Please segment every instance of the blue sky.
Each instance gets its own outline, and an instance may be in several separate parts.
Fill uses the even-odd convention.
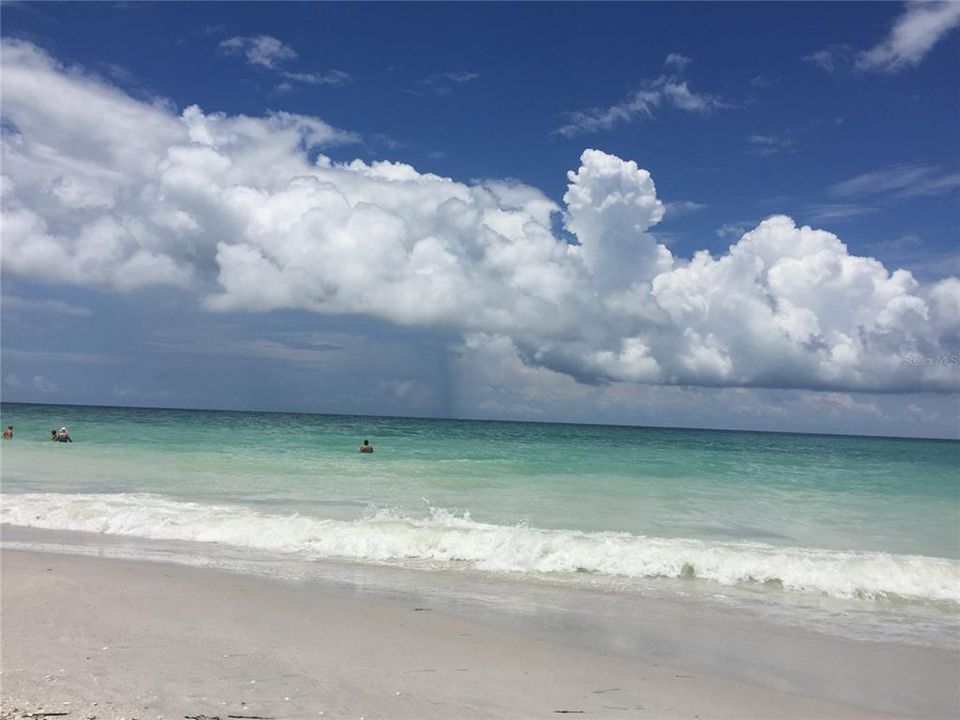
[[[539,3],[517,4],[3,3],[3,194],[2,388],[3,400],[527,419],[958,437],[960,254],[958,250],[960,12],[956,3]]]

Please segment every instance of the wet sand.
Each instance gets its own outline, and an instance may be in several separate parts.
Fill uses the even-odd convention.
[[[467,612],[436,596],[427,608],[414,592],[408,596],[264,578],[176,564],[6,549],[2,553],[2,686],[4,717],[63,712],[65,720],[207,717],[316,718],[555,718],[573,716],[616,718],[824,718],[949,716],[954,708],[954,690],[922,702],[913,699],[957,675],[951,656],[926,653],[902,657],[838,640],[836,654],[786,638],[757,636],[757,642],[798,644],[794,687],[774,676],[763,682],[744,679],[736,665],[736,645],[727,667],[712,660],[664,663],[658,637],[626,634],[623,642],[594,641],[572,625],[499,617],[497,611]],[[844,689],[843,670],[861,672],[873,662],[876,686],[899,686],[902,690],[870,702],[872,690]],[[675,628],[659,620],[665,634],[697,633],[702,618],[677,619]],[[841,686],[816,681],[817,673],[830,673],[829,664],[837,663]]]

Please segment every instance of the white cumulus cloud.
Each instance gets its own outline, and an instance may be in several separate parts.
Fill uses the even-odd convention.
[[[698,252],[690,259],[676,257],[650,233],[666,212],[650,174],[635,163],[595,149],[584,150],[560,206],[538,189],[516,182],[489,180],[468,184],[393,162],[334,162],[316,149],[358,139],[315,118],[280,112],[259,118],[211,113],[193,105],[180,113],[141,103],[75,69],[66,69],[33,45],[12,40],[3,46],[3,148],[3,269],[23,276],[124,292],[156,284],[187,287],[213,312],[299,309],[328,314],[364,314],[400,324],[462,333],[470,347],[496,346],[534,368],[544,368],[593,384],[620,381],[690,385],[787,387],[831,390],[957,390],[957,368],[938,363],[904,363],[903,356],[933,356],[954,349],[960,337],[960,279],[923,286],[904,270],[890,271],[875,259],[851,255],[837,235],[773,215],[746,232],[721,256]],[[558,216],[577,242],[570,243],[553,232]]]
[[[955,0],[912,0],[904,3],[905,10],[894,22],[887,36],[871,48],[859,51],[847,44],[835,44],[807,55],[803,59],[816,65],[826,71],[835,74],[854,70],[866,72],[896,73],[919,65],[943,38],[960,26],[960,3]]]
[[[887,72],[895,72],[911,66],[918,65],[942,37],[960,25],[960,3],[955,0],[947,0],[940,2],[907,2],[904,14],[898,18],[892,28],[888,37],[872,48],[860,54],[857,60],[857,68],[865,70],[877,70]]]
[[[878,197],[894,200],[901,200],[916,197],[941,195],[955,192],[960,186],[960,173],[945,173],[936,167],[916,164],[904,164],[862,174],[835,184],[829,188],[830,194],[839,197]]]
[[[642,81],[639,88],[617,103],[611,106],[566,112],[568,122],[553,132],[566,137],[608,130],[620,124],[631,122],[638,118],[651,118],[657,110],[667,108],[693,113],[706,114],[716,109],[726,108],[731,106],[716,96],[694,91],[682,74],[691,59],[677,53],[672,53],[667,56],[664,67],[668,72],[656,78]]]
[[[242,55],[248,64],[274,69],[288,61],[296,58],[297,54],[292,48],[276,38],[268,35],[260,35],[253,37],[236,36],[221,41],[219,47],[222,52],[232,55]]]
[[[352,78],[348,73],[338,70],[331,70],[318,73],[292,72],[285,71],[280,74],[286,79],[311,85],[324,85],[339,86],[344,85],[350,82]]]
[[[287,82],[282,82],[276,89],[283,91],[292,89],[291,82],[317,86],[342,86],[352,81],[352,76],[343,71],[334,69],[321,72],[296,72],[282,69],[288,62],[296,59],[298,55],[294,49],[273,36],[265,35],[256,36],[236,36],[220,41],[218,48],[222,54],[243,57],[248,65],[274,71]]]

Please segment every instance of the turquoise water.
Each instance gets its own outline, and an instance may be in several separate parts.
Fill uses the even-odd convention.
[[[15,425],[15,439],[2,443],[3,521],[16,524],[157,538],[221,543],[312,558],[438,566],[464,564],[481,571],[558,576],[583,573],[610,578],[700,578],[721,587],[749,584],[836,597],[888,597],[960,604],[960,442],[553,424],[4,404],[0,423]],[[75,443],[50,443],[50,430],[67,424]],[[377,448],[371,456],[356,451],[365,437]]]

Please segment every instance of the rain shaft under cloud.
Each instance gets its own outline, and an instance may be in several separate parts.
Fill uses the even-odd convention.
[[[910,360],[955,355],[960,334],[960,279],[951,278],[923,287],[905,270],[888,271],[878,260],[851,255],[837,236],[776,214],[746,233],[719,258],[702,251],[689,260],[675,256],[650,233],[664,214],[649,171],[600,150],[584,150],[560,207],[538,189],[514,182],[490,180],[467,184],[392,162],[335,163],[317,150],[359,139],[316,118],[280,112],[261,117],[208,113],[193,105],[177,115],[162,103],[143,102],[77,68],[66,68],[31,43],[10,40],[3,46],[3,270],[37,280],[131,293],[153,284],[187,288],[213,313],[298,308],[328,314],[365,314],[402,325],[458,331],[475,347],[488,343],[514,351],[528,363],[549,367],[587,382],[625,381],[718,386],[756,386],[846,390],[949,391],[960,388],[955,365]],[[578,243],[573,245],[553,232],[556,212]]]

